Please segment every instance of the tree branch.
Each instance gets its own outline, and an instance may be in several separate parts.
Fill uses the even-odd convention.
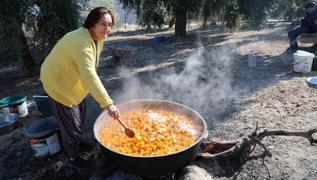
[[[276,130],[264,130],[261,132],[257,134],[257,138],[260,140],[267,136],[296,136],[303,137],[309,140],[309,141],[311,145],[316,144],[317,144],[317,139],[315,139],[313,138],[313,134],[317,132],[317,129],[310,129],[312,130],[304,131],[294,131]]]
[[[271,158],[271,154],[269,151],[265,146],[265,145],[260,142],[264,137],[271,136],[294,136],[303,137],[309,140],[311,145],[317,144],[317,139],[314,139],[313,134],[317,133],[317,129],[313,129],[306,131],[296,131],[274,130],[265,130],[258,132],[258,125],[252,134],[251,134],[234,141],[214,141],[208,142],[204,149],[200,155],[199,159],[204,158],[218,158],[239,157],[243,157],[249,159],[262,158],[266,156],[270,156]],[[254,145],[258,145],[262,147],[264,151],[264,153],[254,156],[250,156],[251,148]]]

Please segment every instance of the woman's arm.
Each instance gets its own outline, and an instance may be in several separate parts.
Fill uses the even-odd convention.
[[[113,103],[112,99],[111,99],[97,74],[96,69],[96,56],[93,51],[93,47],[89,47],[80,48],[80,50],[75,53],[75,60],[81,75],[81,78],[84,84],[94,98],[100,105],[103,108],[107,107]]]

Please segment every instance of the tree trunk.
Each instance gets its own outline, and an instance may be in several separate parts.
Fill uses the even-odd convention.
[[[36,68],[36,63],[32,57],[28,46],[27,39],[24,34],[22,30],[20,36],[20,37],[22,45],[22,54],[21,59],[22,57],[23,63],[24,63],[23,68],[26,73],[26,75],[30,77],[35,76],[37,75]]]
[[[187,10],[185,9],[180,9],[175,12],[176,17],[175,28],[175,36],[179,36],[183,37],[186,36],[186,32],[187,18]]]
[[[202,26],[205,27],[206,27],[208,19],[207,17],[203,17],[203,21]]]

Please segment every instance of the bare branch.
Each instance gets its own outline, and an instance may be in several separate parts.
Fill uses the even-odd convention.
[[[257,135],[257,139],[260,140],[267,136],[296,136],[303,137],[309,140],[309,141],[311,145],[316,144],[317,144],[317,139],[314,139],[313,136],[314,133],[317,133],[317,129],[310,129],[312,130],[304,131],[294,131],[276,130],[264,130]]]
[[[265,146],[265,145],[260,142],[264,137],[269,136],[296,136],[303,137],[309,140],[311,145],[317,144],[317,139],[313,139],[313,134],[317,132],[317,129],[313,129],[306,131],[296,131],[274,130],[264,130],[257,133],[258,125],[256,129],[252,134],[235,141],[212,141],[207,144],[205,149],[202,151],[204,158],[233,157],[246,157],[246,159],[250,159],[259,158],[267,156],[271,157],[272,155],[269,150]],[[250,147],[255,145],[259,145],[264,149],[264,153],[255,156],[249,157],[252,151]]]

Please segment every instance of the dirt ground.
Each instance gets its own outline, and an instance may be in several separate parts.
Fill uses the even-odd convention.
[[[220,27],[199,28],[190,30],[186,38],[174,38],[171,31],[152,34],[145,34],[141,31],[116,33],[107,40],[98,73],[106,88],[117,104],[131,99],[142,98],[155,98],[171,100],[182,103],[198,111],[207,120],[210,138],[235,139],[254,131],[256,122],[262,128],[292,130],[306,130],[317,127],[317,100],[316,89],[308,86],[306,82],[307,77],[316,75],[316,71],[308,74],[292,73],[292,57],[284,53],[288,45],[287,33],[288,26],[284,24],[279,24],[273,29],[268,29],[257,31],[244,31],[230,34]],[[194,162],[188,167],[196,167],[192,174],[179,179],[238,179],[317,179],[317,151],[316,146],[311,146],[306,139],[290,137],[269,137],[262,142],[272,151],[272,157],[265,158],[264,165],[262,160],[248,161],[242,168],[240,172],[228,173],[217,175],[207,165],[199,166]],[[35,114],[21,119],[17,128],[10,133],[0,136],[0,179],[94,179],[95,168],[75,174],[63,166],[65,158],[63,154],[59,153],[53,156],[39,159],[34,156],[24,131],[30,124],[43,120]],[[30,97],[35,94],[42,94],[43,90],[38,78],[26,78],[14,68],[0,70],[0,97],[12,95],[26,95]],[[97,104],[92,98],[88,97],[88,113],[86,119],[85,136],[93,137],[92,129],[94,121],[101,111]],[[135,56],[123,60],[117,64],[113,62],[110,47],[127,49],[133,52]],[[117,170],[112,175],[105,179],[143,179]],[[167,41],[160,43],[153,41],[153,37],[158,34],[168,36]],[[256,59],[257,65],[253,68],[248,67],[248,60],[252,58]],[[87,159],[94,159],[94,152],[86,152],[81,155]]]

